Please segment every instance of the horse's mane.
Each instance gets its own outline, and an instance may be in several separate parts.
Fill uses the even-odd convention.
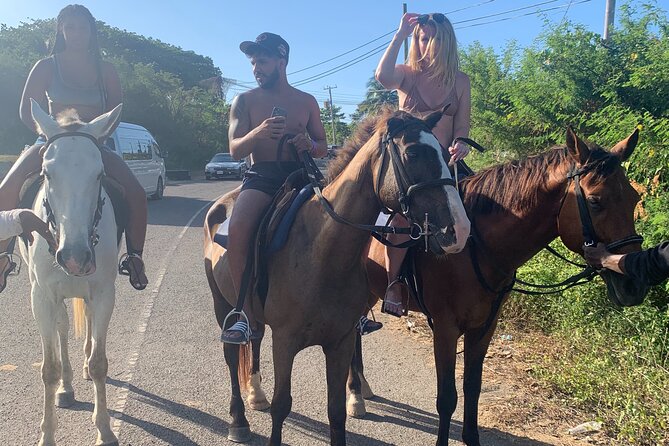
[[[340,174],[353,158],[364,144],[368,142],[372,135],[383,127],[391,116],[406,112],[399,112],[391,106],[387,105],[382,107],[378,113],[367,117],[360,122],[353,133],[345,142],[343,148],[338,151],[336,158],[328,162],[327,179],[329,183]]]
[[[548,172],[552,171],[559,166],[571,162],[566,146],[555,146],[545,152],[518,160],[514,160],[487,168],[470,177],[463,180],[462,185],[465,195],[463,201],[469,215],[483,215],[496,213],[505,210],[510,210],[521,215],[527,210],[537,205],[540,191],[544,190],[549,176]],[[600,160],[608,157],[612,161],[600,163],[592,171],[598,176],[605,176],[612,172],[615,167],[619,165],[616,157],[611,155],[600,147],[592,144],[589,162]]]
[[[75,109],[69,108],[59,113],[56,117],[56,121],[59,126],[63,129],[67,131],[76,131],[80,129],[85,123],[80,118],[78,114]]]

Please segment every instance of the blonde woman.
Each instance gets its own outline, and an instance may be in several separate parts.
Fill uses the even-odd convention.
[[[453,144],[454,139],[458,137],[469,137],[471,105],[470,94],[470,82],[468,76],[459,70],[459,62],[456,37],[451,23],[442,13],[422,14],[407,13],[402,17],[399,28],[376,69],[375,77],[386,89],[394,89],[398,91],[400,109],[418,116],[423,116],[448,106],[446,112],[432,131],[444,149],[448,148],[452,163],[462,159],[469,153],[469,146],[460,142]],[[407,249],[386,248],[386,264],[389,285],[386,292],[382,312],[399,317],[406,312],[402,302],[402,291],[397,278]],[[407,64],[395,65],[403,41],[410,36],[412,37]],[[391,224],[395,226],[408,226],[407,222],[401,215],[396,215]],[[388,239],[395,244],[409,239],[404,235],[393,235]]]

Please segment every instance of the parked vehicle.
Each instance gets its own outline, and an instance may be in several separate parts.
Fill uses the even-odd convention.
[[[230,178],[242,179],[247,169],[247,165],[245,160],[236,160],[228,153],[216,153],[205,167],[205,176],[207,180],[217,178],[221,179]]]
[[[161,151],[154,137],[144,127],[122,121],[105,143],[111,149],[117,153],[123,158],[137,178],[148,196],[154,199],[162,199],[165,186],[165,162],[166,154]]]

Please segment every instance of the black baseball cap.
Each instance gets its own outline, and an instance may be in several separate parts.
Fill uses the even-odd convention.
[[[245,41],[240,44],[240,50],[250,57],[258,51],[263,51],[275,56],[286,59],[288,62],[289,54],[289,44],[279,35],[267,32],[263,32],[257,37],[255,41]]]

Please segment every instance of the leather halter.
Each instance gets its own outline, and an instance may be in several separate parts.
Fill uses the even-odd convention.
[[[105,203],[105,198],[102,197],[102,177],[99,182],[97,206],[94,213],[92,226],[89,235],[89,240],[93,249],[98,244],[99,236],[97,232],[97,228],[102,216],[102,209]],[[88,139],[101,151],[103,150],[97,139],[88,133],[72,131],[74,132],[68,132],[60,133],[48,139],[44,145],[44,149],[48,148],[55,140],[65,137],[84,137]],[[58,240],[58,231],[55,216],[48,200],[48,191],[45,187],[44,194],[43,205],[47,215],[47,222],[52,229],[55,240]],[[52,248],[48,248],[53,256],[55,253]]]

